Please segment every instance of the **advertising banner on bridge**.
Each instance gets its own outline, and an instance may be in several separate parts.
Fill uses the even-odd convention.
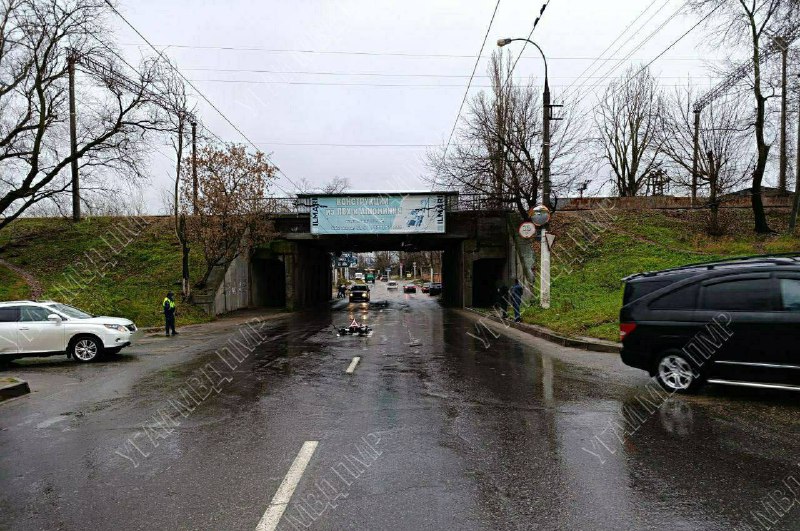
[[[445,194],[364,194],[363,195],[317,196],[311,198],[311,234],[368,234],[445,233]]]

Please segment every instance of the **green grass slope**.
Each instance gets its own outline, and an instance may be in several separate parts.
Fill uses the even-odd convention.
[[[731,213],[726,222],[728,236],[712,237],[705,234],[702,213],[686,214],[652,211],[620,211],[593,226],[586,224],[588,213],[557,212],[550,231],[557,235],[552,261],[551,308],[545,311],[538,306],[538,299],[524,312],[524,321],[542,325],[571,336],[587,336],[618,341],[618,316],[622,299],[622,278],[630,274],[733,256],[800,251],[800,239],[782,234],[759,236],[752,233],[748,211]],[[775,229],[785,230],[785,219],[774,215],[769,221]]]
[[[141,327],[161,325],[163,321],[160,305],[167,291],[180,292],[181,251],[172,228],[171,220],[166,218],[90,218],[76,224],[64,219],[19,219],[0,232],[0,258],[26,270],[43,284],[45,298],[63,301],[95,314],[114,315],[130,318]],[[13,273],[0,266],[0,300],[10,300],[28,297],[27,286]],[[210,320],[201,310],[188,304],[179,304],[178,325]],[[193,254],[191,258],[191,278],[198,279],[202,272],[202,258]]]
[[[29,298],[29,289],[25,281],[19,275],[7,268],[0,265],[0,300],[14,300]]]

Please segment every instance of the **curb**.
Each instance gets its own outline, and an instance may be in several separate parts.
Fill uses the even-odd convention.
[[[0,401],[16,397],[30,393],[30,388],[27,382],[15,377],[2,377],[0,380]]]
[[[597,352],[610,353],[619,353],[621,349],[621,344],[602,340],[582,339],[570,337],[562,335],[542,326],[525,323],[516,323],[511,320],[503,320],[493,315],[471,308],[464,307],[464,310],[475,314],[501,324],[512,327],[528,334],[563,346]]]

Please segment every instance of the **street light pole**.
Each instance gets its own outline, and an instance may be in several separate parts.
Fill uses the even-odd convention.
[[[540,53],[544,62],[545,75],[543,97],[543,133],[542,156],[542,192],[543,204],[550,209],[552,209],[550,198],[551,181],[550,160],[550,140],[551,102],[548,74],[548,66],[546,57],[540,46],[534,42],[526,38],[505,38],[497,40],[497,46],[502,47],[516,41],[524,41],[534,46]]]

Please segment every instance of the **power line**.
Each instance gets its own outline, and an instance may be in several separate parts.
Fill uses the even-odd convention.
[[[657,34],[685,8],[689,0],[685,0],[680,7],[663,21],[649,34],[633,48],[627,54],[625,58],[621,59],[606,72],[606,78],[610,76],[616,70],[635,53],[639,50]],[[665,4],[649,18],[645,25],[651,20],[665,7],[668,2],[665,2]],[[583,82],[569,95],[572,96],[587,84]],[[593,90],[601,84],[599,82],[591,85],[588,89]],[[579,103],[585,99],[585,95],[577,101]],[[631,37],[623,45],[630,41]],[[652,60],[648,65],[653,63]]]
[[[618,90],[649,68],[653,63],[670,50],[715,13],[718,9],[724,5],[723,3],[719,3],[715,8],[710,11],[702,18],[698,22],[692,26],[663,50],[628,79],[621,84]]]
[[[628,24],[608,46],[603,51],[600,55],[599,58],[593,61],[582,71],[576,79],[577,81],[585,74],[605,55],[634,24],[647,12],[655,5],[658,0],[653,0],[644,10],[639,13],[635,19]],[[568,91],[572,84],[567,89]],[[592,74],[596,72],[593,70]]]
[[[134,83],[115,71],[111,68],[107,68],[95,60],[84,57],[79,57],[77,62],[82,65],[91,67],[93,72],[96,74],[101,71],[115,75],[114,79],[122,82],[128,84]],[[102,40],[95,36],[95,39],[113,55],[126,65],[141,78],[143,77],[142,73]],[[204,126],[205,131],[209,133],[222,144],[227,143],[206,126]],[[157,152],[172,162],[173,159],[165,154],[160,148],[154,147]],[[290,195],[286,190],[276,183],[274,183],[276,187],[285,194]],[[94,110],[88,105],[80,100],[82,107]],[[192,119],[197,119],[190,112],[189,115]],[[98,115],[96,111],[92,111]]]
[[[390,83],[342,82],[294,81],[245,80],[237,79],[193,79],[192,81],[200,83],[205,82],[229,84],[283,85],[330,86],[359,87],[371,87],[378,88],[382,87],[391,88],[464,88],[463,84],[413,84],[409,83],[401,84]],[[492,85],[477,85],[473,84],[466,89],[492,88]],[[567,85],[550,84],[552,88],[569,87]],[[597,84],[590,88],[596,88],[609,85]],[[684,86],[682,85],[667,85],[662,86]],[[675,79],[684,79],[682,76]]]
[[[468,97],[471,86],[480,61],[480,59],[497,13],[501,0],[497,1],[483,39],[477,58],[474,65],[466,88],[462,99],[452,128],[442,156],[443,163],[458,124],[464,106]],[[437,174],[434,174],[432,185],[432,189],[436,187]]]
[[[257,142],[257,144],[288,146],[303,146],[326,147],[348,147],[371,148],[386,148],[388,147],[409,148],[434,147],[439,144],[424,144],[402,143],[390,143],[386,144],[370,143],[335,143],[313,142]]]
[[[471,59],[488,59],[492,55],[482,55],[478,56],[466,54],[429,54],[405,52],[384,52],[350,51],[313,50],[295,49],[275,49],[255,47],[215,46],[173,44],[155,44],[155,46],[167,48],[207,50],[212,49],[226,51],[255,51],[269,53],[289,53],[331,55],[354,55],[382,57],[391,57],[438,58]],[[552,56],[547,60],[567,60],[590,61],[598,60],[613,61],[619,58],[611,58],[603,59],[592,56]],[[702,58],[690,57],[675,57],[667,60],[682,61],[702,61]],[[142,46],[137,43],[123,43],[122,46]],[[529,60],[537,59],[534,57],[522,59]]]
[[[238,133],[255,149],[258,150],[258,148],[241,129],[237,126],[207,97],[176,67],[168,62],[172,70],[177,74],[207,103]],[[131,29],[154,51],[161,57],[164,52],[159,50],[135,27],[119,12],[109,0],[105,0],[105,2],[113,12],[123,20],[127,26]],[[272,161],[268,155],[266,157],[273,165],[278,173],[284,176],[296,189],[301,188],[293,181]],[[285,193],[288,193],[281,188],[275,183],[277,187]]]
[[[525,50],[536,28],[551,0],[547,0],[545,4],[543,4],[540,10],[539,14],[536,18],[526,40],[524,41],[521,49],[507,76],[505,85],[509,82],[514,71],[518,63],[522,57]]]
[[[461,78],[466,79],[471,76],[464,74],[412,73],[372,72],[346,72],[324,71],[284,71],[261,69],[235,68],[221,68],[199,67],[197,68],[183,68],[184,71],[193,71],[227,73],[249,73],[264,74],[287,75],[309,75],[332,76],[357,77],[393,77],[428,78]],[[579,79],[583,76],[550,76],[550,79]],[[664,79],[682,79],[688,76],[658,76]],[[481,74],[476,74],[473,78],[491,78],[492,76]],[[602,79],[607,76],[595,76],[589,78]],[[721,78],[724,76],[707,76],[710,78]]]

